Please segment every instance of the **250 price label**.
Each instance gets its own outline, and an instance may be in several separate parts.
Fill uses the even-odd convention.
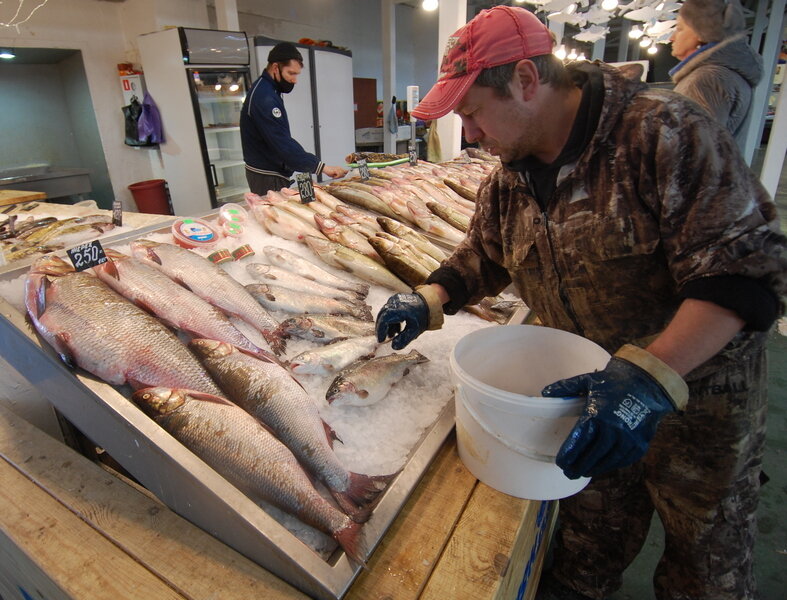
[[[76,271],[83,271],[89,268],[105,263],[108,259],[101,244],[97,239],[93,241],[67,250],[67,253]]]

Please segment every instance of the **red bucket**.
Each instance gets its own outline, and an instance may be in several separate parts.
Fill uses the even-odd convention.
[[[166,181],[162,179],[155,179],[135,183],[128,186],[128,188],[131,192],[139,212],[146,213],[168,215],[174,214],[171,204],[168,188]]]

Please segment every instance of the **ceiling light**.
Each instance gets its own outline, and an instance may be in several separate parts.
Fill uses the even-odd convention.
[[[423,0],[422,4],[422,8],[427,11],[433,11],[437,9],[438,7],[438,0]]]
[[[215,84],[214,87],[215,91],[220,91],[222,88],[221,84]]]
[[[567,53],[564,45],[560,45],[554,53],[554,54],[557,58],[561,60],[565,60]]]
[[[234,92],[238,90],[239,89],[239,85],[234,83],[229,86],[229,91]]]
[[[628,34],[629,37],[633,39],[639,39],[644,33],[644,31],[640,30],[637,26],[633,26],[630,30]]]
[[[15,58],[16,56],[13,50],[4,48],[5,49],[0,49],[0,58],[3,59],[9,60]]]
[[[576,51],[577,50],[572,49],[571,50],[567,57],[568,59],[573,61],[577,59],[578,55]]]
[[[580,53],[577,59],[579,61],[586,61],[587,59],[584,53],[585,52],[581,53]]]
[[[652,40],[650,38],[646,37],[640,41],[639,45],[644,48],[648,47],[652,44]]]
[[[571,4],[565,8],[562,12],[568,15],[572,14],[576,11],[577,7],[577,5],[575,4]]]
[[[601,4],[601,8],[609,11],[615,9],[618,5],[618,0],[603,0]]]
[[[648,48],[647,53],[652,55],[657,53],[658,51],[658,49],[656,45],[654,45],[656,44],[652,45]]]

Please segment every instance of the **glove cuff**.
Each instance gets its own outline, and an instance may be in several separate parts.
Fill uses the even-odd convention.
[[[686,382],[669,366],[650,352],[631,344],[625,344],[615,353],[615,357],[631,363],[645,371],[660,384],[672,402],[676,410],[681,411],[685,410],[688,402],[689,392]]]
[[[429,330],[436,330],[442,327],[444,320],[443,308],[439,296],[432,285],[421,285],[414,288],[414,291],[420,295],[425,300],[428,310],[429,315],[427,328]]]

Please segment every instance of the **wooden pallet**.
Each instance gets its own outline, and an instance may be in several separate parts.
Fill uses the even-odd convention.
[[[5,600],[157,598],[162,599],[306,599],[305,595],[168,509],[145,490],[97,465],[0,406],[0,596]],[[521,500],[498,492],[477,481],[460,462],[454,436],[449,437],[370,560],[368,570],[362,573],[345,596],[348,600],[391,599],[441,599],[463,600],[533,598],[554,516],[556,503]]]

